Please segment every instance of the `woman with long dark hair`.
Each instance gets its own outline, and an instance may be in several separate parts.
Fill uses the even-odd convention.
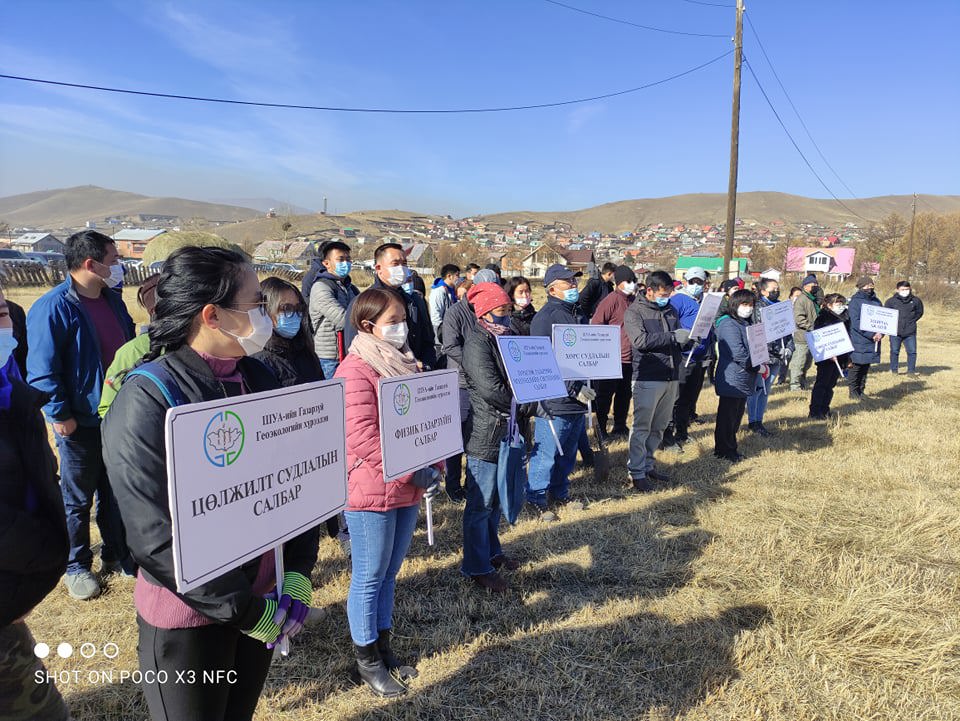
[[[508,280],[504,289],[513,304],[511,328],[516,335],[529,335],[531,322],[536,312],[533,302],[530,280],[522,276],[515,276]]]
[[[260,286],[266,311],[273,325],[273,331],[263,350],[253,356],[273,371],[282,387],[286,387],[323,380],[324,378],[320,363],[315,354],[306,302],[298,289],[290,283],[277,277],[268,277],[261,281]]]
[[[262,350],[272,334],[272,324],[265,311],[257,274],[241,255],[226,249],[187,247],[176,250],[166,261],[157,286],[157,305],[149,331],[150,350],[143,360],[151,362],[156,380],[137,374],[128,375],[105,418],[103,428],[105,464],[121,510],[131,554],[140,566],[133,595],[139,628],[138,654],[142,673],[165,671],[171,680],[188,670],[201,680],[204,672],[235,671],[235,684],[143,683],[142,687],[153,720],[235,721],[252,718],[273,653],[266,645],[277,642],[288,620],[304,618],[312,597],[310,574],[317,557],[318,529],[311,529],[284,545],[283,599],[276,599],[273,554],[265,554],[182,594],[176,590],[164,428],[172,385],[188,404],[278,388],[277,380],[263,364],[249,356]]]

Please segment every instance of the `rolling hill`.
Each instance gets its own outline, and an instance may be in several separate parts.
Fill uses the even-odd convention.
[[[42,191],[0,198],[0,219],[13,227],[23,226],[50,229],[81,226],[88,220],[101,220],[106,217],[145,214],[171,215],[186,219],[193,218],[204,218],[210,220],[245,220],[255,218],[262,214],[256,210],[238,206],[209,203],[179,198],[160,198],[107,189],[91,185]]]

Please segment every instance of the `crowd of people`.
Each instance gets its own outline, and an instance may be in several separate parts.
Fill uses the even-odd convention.
[[[67,279],[37,300],[27,313],[0,295],[0,559],[0,598],[0,718],[66,719],[70,714],[53,683],[34,681],[40,665],[25,617],[60,581],[77,601],[95,599],[109,574],[132,576],[141,671],[235,670],[238,682],[213,686],[143,683],[144,697],[153,719],[252,719],[275,646],[301,632],[309,613],[321,528],[311,529],[284,544],[282,594],[278,594],[271,552],[184,593],[176,591],[163,417],[171,405],[209,401],[334,378],[343,379],[346,395],[347,503],[344,513],[327,521],[325,531],[349,548],[351,579],[346,608],[358,679],[383,698],[403,695],[417,670],[397,657],[391,645],[396,578],[413,538],[422,498],[442,494],[463,507],[461,574],[479,589],[503,594],[520,559],[500,546],[499,528],[504,502],[498,494],[504,446],[522,437],[528,458],[524,499],[527,516],[547,524],[587,501],[572,492],[570,478],[579,454],[588,465],[592,457],[586,429],[591,408],[600,438],[628,440],[628,487],[643,494],[670,486],[673,480],[654,460],[659,450],[684,451],[704,387],[709,381],[718,395],[713,455],[728,463],[742,460],[736,438],[746,412],[749,431],[765,439],[775,433],[764,422],[768,396],[777,381],[803,392],[812,360],[804,332],[842,322],[853,341],[853,353],[817,362],[808,405],[811,418],[828,419],[834,387],[846,375],[851,400],[864,401],[870,367],[880,362],[880,336],[858,329],[863,306],[880,305],[872,278],[861,278],[852,297],[824,293],[812,274],[782,299],[779,281],[762,277],[750,289],[738,278],[717,285],[724,296],[709,334],[691,339],[694,323],[713,281],[704,268],[691,268],[678,280],[659,270],[640,279],[631,268],[606,263],[582,287],[582,273],[560,264],[545,269],[543,307],[534,307],[532,279],[502,277],[500,267],[444,265],[430,288],[408,267],[403,247],[389,242],[375,249],[372,286],[361,292],[351,279],[351,247],[329,242],[299,288],[275,277],[262,280],[240,254],[219,248],[181,247],[137,293],[150,322],[138,335],[118,288],[123,278],[114,241],[92,229],[72,235],[66,242]],[[441,368],[459,370],[463,452],[385,484],[377,402],[378,380]],[[516,404],[496,339],[505,335],[551,336],[554,324],[620,325],[622,377],[597,382],[567,381],[565,396],[533,404]],[[916,373],[917,327],[924,306],[903,280],[885,306],[899,310],[899,330],[890,343],[890,371],[898,373],[901,346],[907,353],[907,373]],[[751,362],[747,329],[760,321],[763,307],[791,302],[797,333],[769,342],[769,364]],[[101,540],[97,572],[89,528],[93,507]],[[59,486],[45,420],[59,451]]]

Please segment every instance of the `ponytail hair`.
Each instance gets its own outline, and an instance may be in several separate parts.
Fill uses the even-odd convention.
[[[148,362],[167,352],[172,352],[186,345],[196,325],[197,317],[205,306],[209,304],[225,307],[232,306],[249,265],[243,256],[234,251],[222,248],[186,246],[176,250],[165,261],[156,288],[156,306],[153,320],[149,325],[150,349],[141,362]]]

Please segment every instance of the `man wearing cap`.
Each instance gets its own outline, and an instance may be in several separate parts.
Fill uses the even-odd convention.
[[[669,476],[654,469],[654,454],[671,419],[678,392],[682,348],[689,340],[689,330],[680,327],[677,313],[670,304],[673,282],[669,274],[663,271],[656,271],[647,275],[645,296],[637,298],[625,314],[624,327],[631,342],[633,353],[633,427],[630,436],[628,470],[634,489],[643,492],[654,490],[657,483],[669,483]]]
[[[917,347],[917,323],[924,314],[924,307],[922,301],[912,293],[910,282],[906,280],[900,280],[896,286],[896,293],[887,300],[884,304],[886,308],[899,311],[897,336],[890,336],[890,370],[894,375],[898,374],[899,366],[899,358],[901,345],[906,349],[907,359],[907,374],[914,376],[920,375],[916,369]]]
[[[854,349],[851,355],[851,365],[848,374],[848,386],[850,400],[861,401],[866,397],[865,386],[871,364],[879,363],[881,359],[879,344],[883,337],[882,333],[872,333],[860,330],[860,323],[863,305],[883,306],[875,293],[875,283],[870,277],[864,276],[857,281],[857,291],[851,298],[848,305],[848,311],[850,319],[850,336]]]
[[[814,324],[820,311],[820,302],[818,292],[819,284],[815,275],[811,273],[802,280],[801,287],[802,293],[795,299],[793,308],[795,324],[794,340],[795,348],[789,364],[789,382],[791,391],[799,391],[805,389],[806,374],[811,364],[812,358],[807,342],[805,333],[814,329]]]
[[[637,284],[637,278],[633,270],[626,266],[621,265],[614,269],[613,280],[616,290],[603,298],[597,305],[590,322],[599,325],[615,325],[620,327],[622,376],[620,380],[603,380],[598,383],[595,407],[597,424],[602,434],[607,434],[607,422],[612,402],[614,421],[610,438],[626,438],[630,432],[626,422],[631,400],[632,356],[632,348],[628,337],[622,329],[625,312],[634,301]]]
[[[476,319],[473,306],[466,299],[453,305],[444,316],[441,327],[442,351],[447,359],[447,368],[460,370],[462,366],[463,352],[466,337],[476,327]],[[450,499],[458,503],[465,501],[465,491],[461,483],[463,454],[458,454],[446,460],[445,490]],[[470,409],[470,399],[464,374],[461,370],[459,374],[461,428],[465,425]],[[498,278],[493,271],[486,269],[477,269],[473,279],[473,287],[485,283],[498,284]]]
[[[714,358],[714,335],[712,330],[705,338],[700,339],[690,351],[690,359],[688,364],[685,357],[679,369],[678,386],[678,396],[673,410],[671,423],[664,432],[660,447],[682,452],[682,445],[689,440],[689,426],[696,413],[696,405],[701,392],[707,368]],[[702,267],[690,267],[685,274],[685,283],[670,298],[669,304],[676,311],[680,328],[692,330],[703,297],[707,274]]]
[[[582,381],[566,382],[568,395],[562,398],[544,401],[539,404],[534,433],[534,445],[529,464],[527,499],[542,520],[556,520],[556,515],[548,509],[548,504],[567,505],[569,498],[569,475],[575,464],[580,437],[584,432],[587,403],[596,399],[596,393]],[[547,303],[536,313],[531,322],[531,335],[551,337],[554,324],[582,324],[586,320],[577,314],[577,305],[579,298],[578,279],[582,274],[559,264],[553,264],[547,270],[543,281],[548,293]]]

